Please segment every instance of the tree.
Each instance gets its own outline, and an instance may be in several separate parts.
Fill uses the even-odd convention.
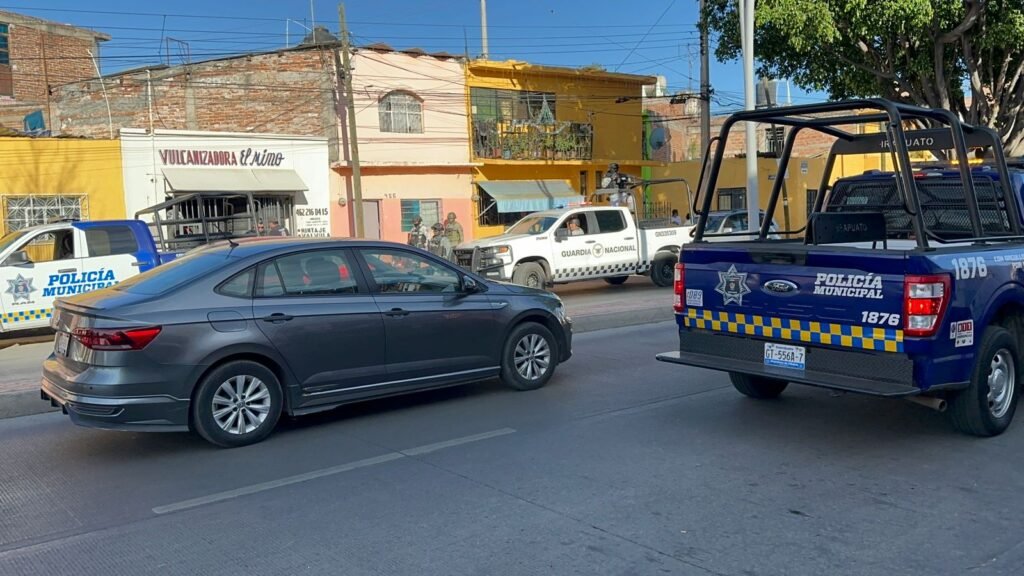
[[[776,78],[790,78],[797,86],[826,92],[834,99],[880,96],[902,102],[952,110],[970,123],[986,125],[997,130],[1009,155],[1024,154],[1024,119],[1019,118],[1024,104],[1024,0],[758,0],[756,7],[756,54],[761,74]],[[735,0],[707,0],[706,25],[720,36],[716,54],[722,61],[740,57],[739,23]]]

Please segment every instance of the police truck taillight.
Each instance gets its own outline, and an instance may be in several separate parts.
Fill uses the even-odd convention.
[[[117,351],[140,350],[146,347],[161,332],[161,326],[130,329],[76,329],[73,333],[73,337],[83,346],[90,349],[100,351]]]
[[[683,309],[683,294],[685,293],[684,276],[684,264],[680,262],[675,265],[674,274],[674,303],[673,307],[676,312],[681,312]]]
[[[950,296],[950,277],[946,275],[928,275],[926,276],[906,276],[904,287],[904,332],[906,336],[925,337],[934,335],[938,329],[943,314],[948,304]]]

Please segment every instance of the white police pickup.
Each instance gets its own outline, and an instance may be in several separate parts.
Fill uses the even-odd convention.
[[[654,284],[665,287],[672,285],[674,269],[682,243],[690,242],[692,226],[660,226],[644,224],[638,227],[629,211],[625,207],[587,206],[533,213],[513,225],[502,235],[460,244],[454,251],[457,264],[488,278],[534,287],[601,278],[611,284],[621,284],[634,274],[649,275]]]
[[[118,220],[84,222],[72,221],[36,226],[12,232],[0,238],[0,333],[49,326],[54,299],[108,287],[170,259],[172,255],[160,255],[147,225],[142,221]]]

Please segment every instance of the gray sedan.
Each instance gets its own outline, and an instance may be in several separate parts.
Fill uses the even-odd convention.
[[[302,415],[361,400],[459,384],[493,377],[518,390],[541,388],[571,353],[571,324],[558,297],[545,291],[489,281],[461,270],[435,256],[407,246],[374,241],[293,239],[254,239],[212,245],[109,288],[57,301],[52,325],[57,332],[53,353],[43,365],[42,398],[62,408],[76,424],[100,428],[161,431],[193,430],[214,444],[227,447],[255,443],[270,435],[281,414]]]

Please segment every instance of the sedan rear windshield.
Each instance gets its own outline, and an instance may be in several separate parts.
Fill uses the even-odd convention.
[[[210,273],[227,265],[234,259],[226,253],[217,253],[202,252],[189,254],[126,280],[116,285],[115,289],[137,294],[152,295],[162,294],[182,285],[203,277]]]

